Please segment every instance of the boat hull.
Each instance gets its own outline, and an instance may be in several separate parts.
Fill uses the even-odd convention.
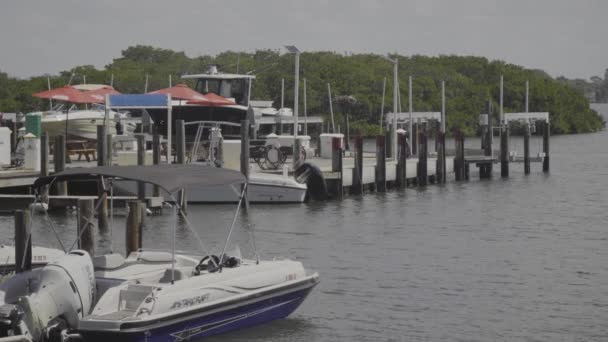
[[[293,312],[305,299],[317,282],[313,282],[309,287],[299,289],[276,296],[268,297],[234,308],[219,311],[209,314],[202,312],[198,314],[194,313],[184,319],[176,318],[166,323],[153,321],[148,325],[140,325],[136,323],[124,323],[118,331],[79,331],[85,341],[110,341],[114,342],[125,341],[146,341],[150,342],[157,341],[186,341],[242,329],[284,318]]]

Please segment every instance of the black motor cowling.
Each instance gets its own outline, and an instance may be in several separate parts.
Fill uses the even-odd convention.
[[[307,183],[307,198],[315,200],[325,200],[329,197],[326,183],[322,172],[319,167],[308,162],[304,162],[295,169],[294,174],[295,180],[300,183]]]
[[[0,306],[0,337],[4,337],[18,335],[22,335],[21,328],[20,330],[19,324],[23,318],[24,314],[22,309],[17,305],[9,304],[5,304]]]

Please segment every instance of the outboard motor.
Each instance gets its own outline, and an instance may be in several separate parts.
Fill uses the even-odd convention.
[[[24,335],[35,341],[61,341],[63,336],[68,330],[77,328],[79,319],[90,313],[95,299],[95,283],[94,270],[91,258],[86,251],[74,250],[42,268],[17,274],[0,285],[0,337],[16,335]]]
[[[324,200],[328,199],[328,195],[327,186],[322,172],[319,167],[313,164],[306,162],[304,162],[296,168],[294,172],[294,176],[295,180],[299,183],[307,183],[307,197],[316,200]]]

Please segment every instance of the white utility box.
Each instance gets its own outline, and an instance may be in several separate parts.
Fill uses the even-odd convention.
[[[11,165],[11,132],[10,128],[6,127],[0,127],[0,165]]]
[[[36,171],[40,171],[41,167],[41,150],[40,139],[31,133],[27,133],[23,138],[24,148],[25,151],[24,168],[30,170]]]
[[[344,148],[344,134],[338,133],[324,133],[320,135],[320,143],[319,147],[320,151],[320,156],[323,158],[332,158],[332,142],[333,138],[340,138],[341,148]]]

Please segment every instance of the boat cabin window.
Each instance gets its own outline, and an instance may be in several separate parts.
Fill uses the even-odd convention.
[[[206,94],[210,92],[217,94],[226,98],[233,98],[237,104],[243,105],[247,105],[248,79],[198,79],[195,90],[203,94]]]

